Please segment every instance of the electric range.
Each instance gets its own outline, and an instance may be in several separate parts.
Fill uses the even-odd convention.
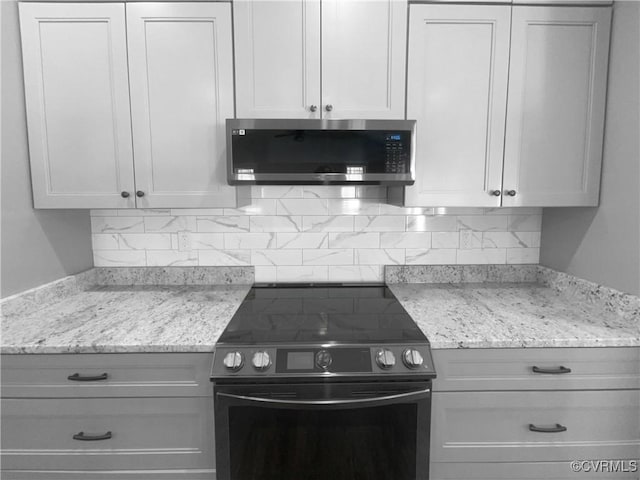
[[[211,378],[219,383],[237,379],[259,381],[287,379],[344,379],[369,380],[394,378],[399,379],[434,379],[435,374],[428,340],[388,287],[381,285],[290,285],[271,285],[255,285],[250,291],[217,342]]]
[[[215,349],[211,375],[214,387],[216,478],[220,480],[354,480],[427,480],[429,476],[429,455],[431,383],[435,373],[428,340],[391,291],[384,285],[291,284],[277,285],[255,285],[251,289],[219,339]]]

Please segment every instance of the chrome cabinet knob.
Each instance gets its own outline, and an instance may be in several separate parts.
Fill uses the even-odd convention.
[[[422,366],[424,361],[422,356],[419,351],[413,348],[409,348],[404,351],[403,356],[403,362],[405,366],[411,369],[416,369]]]
[[[226,368],[231,371],[237,371],[241,369],[244,363],[244,361],[242,353],[237,351],[233,351],[235,352],[230,352],[226,354],[223,360],[223,363]]]
[[[331,104],[327,104],[325,107],[325,109],[328,113],[329,112],[333,110],[333,106]]]
[[[508,196],[509,196],[513,197],[516,196],[516,191],[514,190],[507,190],[506,192],[505,190],[505,194]]]
[[[265,351],[259,351],[255,352],[252,358],[252,364],[255,369],[259,371],[264,371],[268,369],[271,364],[271,360],[269,354]]]
[[[312,112],[316,112],[317,110],[317,106],[315,105],[311,105],[309,108],[310,111]]]
[[[394,355],[392,351],[388,349],[382,349],[377,352],[376,357],[375,357],[377,365],[381,368],[386,370],[391,368],[396,365],[396,360]]]
[[[501,196],[501,191],[499,190],[493,190],[489,193],[493,196],[497,196],[495,197]]]

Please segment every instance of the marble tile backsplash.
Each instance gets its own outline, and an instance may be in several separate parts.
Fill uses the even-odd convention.
[[[385,187],[293,186],[253,186],[251,190],[251,204],[242,208],[91,210],[92,236],[95,266],[225,266],[254,265],[258,282],[327,281],[384,281],[384,265],[513,264],[538,264],[542,213],[542,208],[429,208],[399,207],[385,203],[386,191]]]

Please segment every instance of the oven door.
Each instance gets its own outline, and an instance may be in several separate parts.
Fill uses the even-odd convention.
[[[290,384],[214,385],[216,449],[216,480],[428,480],[431,383],[417,382]]]

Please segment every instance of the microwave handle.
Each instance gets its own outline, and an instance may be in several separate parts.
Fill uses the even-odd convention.
[[[380,396],[358,399],[339,399],[305,400],[288,400],[231,394],[227,393],[217,393],[218,396],[234,400],[251,403],[276,406],[283,408],[289,407],[293,408],[300,407],[317,407],[329,409],[334,408],[342,408],[369,407],[382,406],[408,400],[418,400],[429,397],[430,392],[430,388],[384,396]]]

